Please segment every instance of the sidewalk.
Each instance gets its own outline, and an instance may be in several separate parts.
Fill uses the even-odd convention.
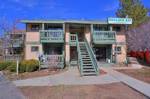
[[[150,84],[143,82],[134,78],[121,73],[116,71],[109,68],[103,68],[103,70],[104,70],[110,74],[111,75],[113,75],[111,76],[119,80],[129,86],[136,90],[149,97],[150,97]]]
[[[13,85],[10,81],[6,80],[2,74],[0,72],[0,99],[25,99],[25,98],[21,92],[14,86],[16,85]]]
[[[12,82],[17,86],[50,86],[65,85],[82,85],[97,84],[107,84],[117,82],[119,82],[119,80],[115,79],[115,78],[108,74],[101,75],[97,76],[86,76],[80,77],[80,74],[77,68],[78,67],[71,67],[73,68],[69,68],[69,70],[63,73],[59,74],[53,75],[42,77],[35,78],[23,80],[19,80]]]

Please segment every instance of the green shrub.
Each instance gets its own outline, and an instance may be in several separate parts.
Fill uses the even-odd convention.
[[[31,72],[35,71],[39,68],[39,64],[38,60],[32,60],[34,59],[30,60],[24,60],[19,63],[19,71],[20,73],[27,72]],[[0,63],[0,70],[6,70],[6,69],[12,72],[16,72],[16,66],[17,66],[16,62],[8,61],[3,61],[1,62]]]
[[[13,65],[14,65],[15,62],[9,61],[4,61],[0,62],[0,70],[4,70]]]
[[[26,72],[26,60],[24,60],[20,62],[19,67],[19,72],[21,73]]]
[[[8,70],[12,72],[16,72],[16,68],[17,64],[16,62],[11,62],[11,64],[7,67],[7,71]]]
[[[33,60],[25,60],[20,63],[19,68],[19,72],[32,72],[38,69],[39,68],[39,64],[38,60],[35,60],[31,59]]]

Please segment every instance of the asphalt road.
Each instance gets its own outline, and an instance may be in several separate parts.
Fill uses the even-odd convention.
[[[25,99],[25,98],[22,93],[21,93],[19,89],[17,89],[17,87],[9,81],[5,79],[5,78],[0,71],[0,99]]]

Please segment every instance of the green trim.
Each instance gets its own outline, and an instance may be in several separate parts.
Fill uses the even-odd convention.
[[[22,23],[61,23],[59,24],[68,23],[73,23],[86,24],[108,24],[108,22],[107,21],[93,20],[21,20]]]
[[[36,42],[28,42],[30,41],[24,43],[27,44],[37,45],[41,44],[41,43],[37,41],[38,42],[34,41]]]
[[[117,41],[106,40],[104,41],[93,41],[94,44],[115,44],[116,42]]]
[[[68,34],[70,35],[69,38],[69,42],[70,46],[77,46],[77,34]]]
[[[93,43],[96,44],[112,44],[116,43],[116,32],[114,31],[93,31],[92,33]]]
[[[64,30],[42,30],[38,31],[40,32],[40,42],[43,43],[64,43]]]

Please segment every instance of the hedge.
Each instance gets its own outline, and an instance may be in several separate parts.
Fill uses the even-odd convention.
[[[16,66],[16,62],[8,61],[1,61],[0,64],[0,72],[1,70],[10,69],[8,68],[12,67]]]
[[[38,60],[32,60],[34,59],[30,60],[24,60],[19,63],[19,71],[20,73],[27,72],[32,72],[38,70],[39,66],[39,64]],[[17,66],[16,62],[4,61],[2,62],[0,62],[0,70],[8,70],[12,72],[16,72],[16,64]]]
[[[39,67],[39,62],[36,60],[32,60],[34,59],[30,60],[25,60],[21,62],[20,63],[19,68],[19,72],[31,72],[36,71]]]

